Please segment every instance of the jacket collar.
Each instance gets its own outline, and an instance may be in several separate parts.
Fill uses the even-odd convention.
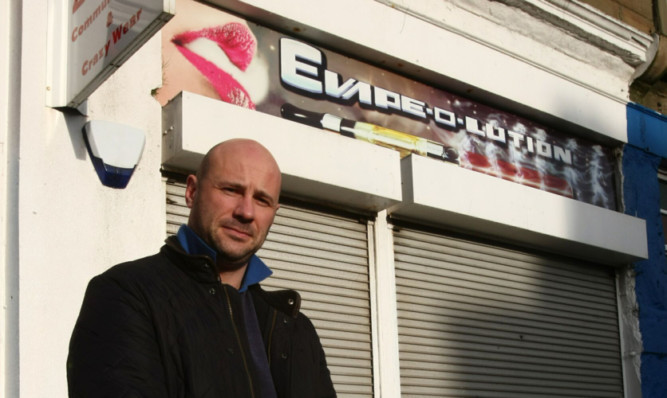
[[[167,238],[166,242],[161,251],[174,264],[196,281],[202,283],[219,283],[219,279],[215,269],[213,261],[210,257],[203,255],[192,255],[186,252],[181,245],[176,235]],[[263,290],[259,283],[248,285],[248,292],[251,293],[256,304],[256,309],[260,305],[258,300],[294,318],[298,316],[301,304],[301,299],[299,293],[293,290],[289,290],[267,291]]]
[[[301,299],[300,295],[297,291],[289,289],[274,291],[265,291],[258,283],[249,287],[249,292],[254,296],[256,309],[258,306],[258,300],[261,300],[279,311],[284,313],[293,318],[297,317],[299,313],[301,304]]]
[[[212,263],[215,264],[218,253],[205,242],[190,228],[184,224],[180,227],[176,236],[180,245],[187,254],[198,256],[205,256],[211,259]],[[250,258],[239,292],[245,292],[249,286],[260,283],[274,273],[258,256],[254,255]]]
[[[219,282],[219,277],[215,269],[215,265],[212,259],[205,255],[192,255],[186,252],[179,242],[178,238],[174,235],[167,238],[161,252],[169,258],[173,264],[174,264],[189,276],[198,282],[203,283],[215,283]]]

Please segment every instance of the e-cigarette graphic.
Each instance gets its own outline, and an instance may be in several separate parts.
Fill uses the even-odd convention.
[[[281,108],[281,114],[283,118],[315,127],[333,131],[349,137],[358,139],[399,151],[401,158],[413,153],[448,161],[458,163],[458,154],[455,149],[433,141],[376,125],[342,118],[328,113],[319,113],[301,109],[289,103],[284,103]]]

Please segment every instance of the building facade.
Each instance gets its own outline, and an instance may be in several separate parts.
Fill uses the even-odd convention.
[[[146,7],[122,0],[23,1],[0,3],[0,49],[0,171],[3,304],[0,384],[5,397],[67,396],[65,360],[70,336],[88,280],[116,263],[154,253],[187,217],[182,181],[211,146],[227,138],[244,137],[260,141],[274,153],[283,173],[282,205],[261,256],[274,271],[267,288],[293,287],[303,293],[303,309],[319,330],[339,397],[459,396],[539,396],[661,397],[667,394],[666,323],[667,284],[659,173],[667,148],[664,92],[666,49],[665,2],[508,0],[393,1],[359,0],[277,2],[261,0],[163,1],[158,15],[116,64],[106,64],[116,42],[153,15]],[[141,132],[140,158],[125,187],[111,187],[96,159],[92,132],[108,125],[122,133]],[[64,43],[81,41],[99,25],[110,34],[76,63],[58,64]],[[68,71],[91,76],[97,63],[109,68],[73,95],[62,94]],[[72,15],[84,15],[78,24],[60,24]],[[132,152],[111,139],[113,151]]]

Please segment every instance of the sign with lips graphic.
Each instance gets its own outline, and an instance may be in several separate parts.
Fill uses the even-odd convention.
[[[396,150],[403,156],[413,153],[457,164],[462,167],[610,209],[616,209],[614,159],[612,149],[560,132],[527,119],[415,81],[263,27],[192,0],[177,0],[178,15],[163,28],[163,85],[155,95],[162,106],[181,91],[192,92]]]

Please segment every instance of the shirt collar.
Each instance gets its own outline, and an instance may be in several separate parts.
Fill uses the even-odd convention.
[[[204,255],[210,257],[215,264],[218,253],[205,242],[187,225],[183,224],[179,229],[177,235],[178,241],[186,252],[191,255]],[[249,261],[239,292],[245,292],[249,286],[259,283],[265,279],[272,275],[272,271],[257,255],[252,255]]]

